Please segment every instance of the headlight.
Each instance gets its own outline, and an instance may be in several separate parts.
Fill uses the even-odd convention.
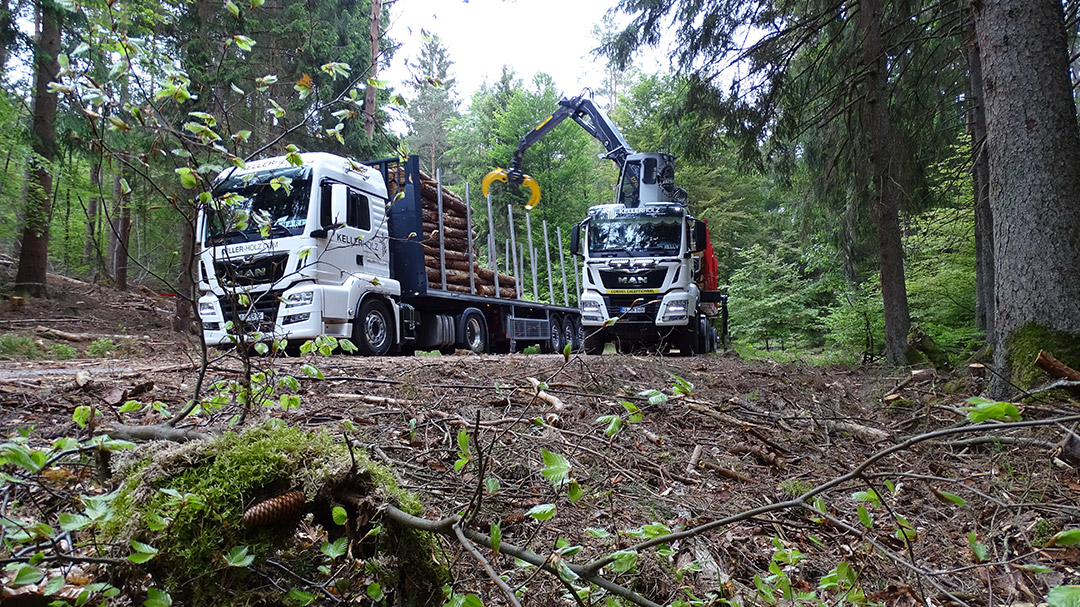
[[[688,299],[679,299],[668,302],[663,315],[663,321],[672,321],[685,319],[687,316],[687,309]]]
[[[583,313],[592,313],[597,314],[601,312],[601,308],[599,303],[594,301],[586,301],[581,302],[581,309]]]
[[[213,316],[216,312],[216,308],[215,303],[207,301],[208,302],[199,302],[198,311],[200,316]]]
[[[294,293],[289,295],[285,298],[286,308],[293,308],[311,304],[313,300],[314,291],[304,291],[302,292]]]

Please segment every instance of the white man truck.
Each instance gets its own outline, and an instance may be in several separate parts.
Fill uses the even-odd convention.
[[[529,187],[533,191],[525,209],[534,208],[541,198],[539,184],[521,170],[525,151],[568,117],[602,143],[607,151],[602,157],[611,159],[620,170],[614,203],[591,207],[585,220],[575,226],[571,234],[571,254],[584,256],[580,305],[585,353],[600,354],[611,341],[619,352],[678,350],[682,356],[715,351],[721,338],[727,335],[727,295],[717,291],[717,265],[705,223],[688,214],[685,190],[674,185],[674,156],[664,153],[635,153],[609,118],[587,96],[561,99],[555,112],[522,138],[508,170],[499,168],[489,173],[482,183],[484,193],[495,180]],[[714,319],[719,319],[720,329],[716,329]]]
[[[200,243],[198,310],[207,344],[222,345],[286,340],[292,344],[325,335],[350,339],[363,355],[408,354],[418,350],[507,352],[535,343],[550,353],[581,338],[580,312],[576,307],[522,300],[520,287],[507,293],[506,282],[500,289],[498,272],[485,272],[496,284],[484,288],[472,277],[456,290],[447,289],[448,253],[444,245],[443,195],[436,210],[422,204],[423,184],[416,157],[361,162],[325,153],[306,153],[265,159],[222,172],[214,182],[211,203],[199,214],[197,238]],[[471,225],[466,227],[469,254],[456,256],[460,267],[474,268]],[[432,250],[440,267],[432,270]],[[434,223],[438,230],[425,230]]]

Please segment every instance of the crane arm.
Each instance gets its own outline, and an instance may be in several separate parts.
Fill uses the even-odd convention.
[[[522,175],[521,167],[525,151],[566,119],[571,118],[587,132],[602,143],[608,153],[604,156],[612,159],[621,170],[628,155],[634,153],[610,118],[597,107],[590,98],[580,95],[569,99],[563,98],[559,103],[559,107],[550,116],[522,138],[517,149],[513,155],[509,173],[511,183],[521,183],[515,176]]]
[[[540,194],[539,186],[534,179],[523,172],[522,165],[525,151],[568,118],[572,119],[588,133],[601,142],[607,151],[604,156],[614,161],[621,172],[627,157],[634,152],[612,121],[587,97],[581,95],[571,98],[564,98],[559,101],[559,106],[551,115],[523,137],[513,155],[509,171],[498,168],[487,175],[482,182],[482,191],[486,195],[492,182],[499,181],[527,186],[531,191],[531,198],[526,204],[526,209],[531,210],[539,202]]]

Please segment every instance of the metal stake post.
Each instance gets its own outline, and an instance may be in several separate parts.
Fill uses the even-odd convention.
[[[499,273],[498,269],[495,232],[490,193],[486,198],[489,226],[488,242],[489,258],[489,266],[494,270],[494,278],[495,296],[500,297]]]
[[[535,258],[536,256],[531,229],[530,213],[526,210],[526,223],[528,247],[530,255],[529,259],[532,272],[533,293],[534,299],[533,301],[539,302],[538,289],[537,270]]]
[[[467,233],[467,243],[469,282],[470,294],[476,294],[475,280],[473,242],[472,227],[472,217],[469,187],[469,182],[465,183],[465,193],[466,215],[467,223],[466,227]]]
[[[518,270],[518,260],[516,256],[517,248],[515,234],[516,232],[513,219],[512,207],[508,203],[507,207],[509,223],[510,239],[510,246],[515,255],[513,259],[514,268],[512,274],[516,277],[517,289],[517,295],[518,299],[523,299],[523,295],[522,291],[523,283],[522,278]]]
[[[557,238],[559,246],[559,254],[564,300],[564,305],[569,307],[568,289],[566,271],[564,252],[562,245],[563,241],[561,233],[561,226],[557,226]]]
[[[443,220],[443,199],[441,179],[441,168],[436,171],[437,197],[437,214],[439,238],[440,271],[441,281],[441,289],[447,291],[445,255],[445,246]]]
[[[545,219],[542,223],[544,236],[546,263],[546,269],[548,277],[549,289],[549,303],[554,304],[555,302],[551,262],[549,236],[547,223]]]

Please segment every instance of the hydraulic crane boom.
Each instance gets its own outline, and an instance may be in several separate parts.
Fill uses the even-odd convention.
[[[540,194],[539,186],[533,178],[523,172],[522,167],[525,151],[569,117],[588,133],[602,143],[608,152],[600,157],[610,159],[618,166],[620,173],[617,201],[627,206],[636,206],[642,202],[685,200],[685,192],[673,186],[674,168],[674,157],[668,154],[654,153],[636,154],[610,119],[584,94],[569,99],[565,98],[559,101],[559,106],[551,115],[523,137],[513,155],[509,170],[498,168],[487,175],[482,182],[482,190],[486,196],[492,182],[499,181],[530,187],[531,195],[525,209],[530,210],[539,202]]]

